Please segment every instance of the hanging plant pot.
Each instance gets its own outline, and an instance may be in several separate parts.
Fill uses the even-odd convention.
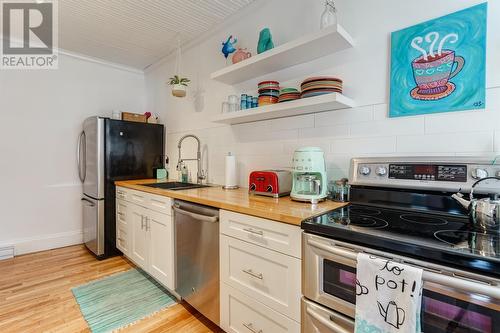
[[[186,86],[182,84],[173,84],[172,87],[172,95],[176,97],[185,97],[186,95]]]

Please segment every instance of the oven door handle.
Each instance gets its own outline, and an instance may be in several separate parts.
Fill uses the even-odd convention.
[[[348,331],[332,321],[331,319],[329,320],[319,315],[315,312],[309,308],[308,307],[306,311],[309,316],[313,318],[328,328],[333,332],[336,333],[350,333],[350,331]]]
[[[471,279],[467,279],[446,274],[441,274],[432,272],[423,267],[409,263],[404,263],[411,266],[424,269],[422,278],[424,282],[431,282],[443,286],[455,288],[464,291],[472,293],[476,293],[496,299],[500,299],[500,286],[496,285],[488,284],[484,282]],[[311,246],[338,256],[352,260],[356,262],[357,260],[357,253],[335,247],[330,245],[324,244],[315,240],[308,239],[307,244]],[[372,255],[378,256],[376,253]]]

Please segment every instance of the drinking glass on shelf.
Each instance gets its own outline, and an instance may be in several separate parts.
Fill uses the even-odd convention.
[[[239,110],[239,105],[236,103],[229,103],[229,112],[234,112]]]
[[[238,102],[238,96],[236,95],[230,95],[228,98],[228,102],[231,104],[238,104],[239,100]]]
[[[230,111],[229,104],[228,102],[223,102],[222,105],[222,113],[228,113]]]

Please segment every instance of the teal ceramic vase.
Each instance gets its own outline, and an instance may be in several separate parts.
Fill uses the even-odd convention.
[[[265,28],[260,32],[258,45],[257,50],[258,54],[274,48],[274,44],[272,40],[272,36],[269,28]]]

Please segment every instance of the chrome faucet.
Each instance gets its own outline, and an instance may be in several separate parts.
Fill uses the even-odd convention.
[[[180,138],[178,145],[178,161],[176,169],[177,171],[181,171],[182,170],[182,166],[184,161],[197,161],[197,183],[201,185],[202,181],[206,179],[206,177],[205,173],[202,169],[201,148],[201,143],[200,139],[196,136],[191,134],[189,134]],[[197,157],[195,158],[187,159],[183,159],[181,156],[181,149],[183,140],[190,137],[193,138],[197,141]]]

